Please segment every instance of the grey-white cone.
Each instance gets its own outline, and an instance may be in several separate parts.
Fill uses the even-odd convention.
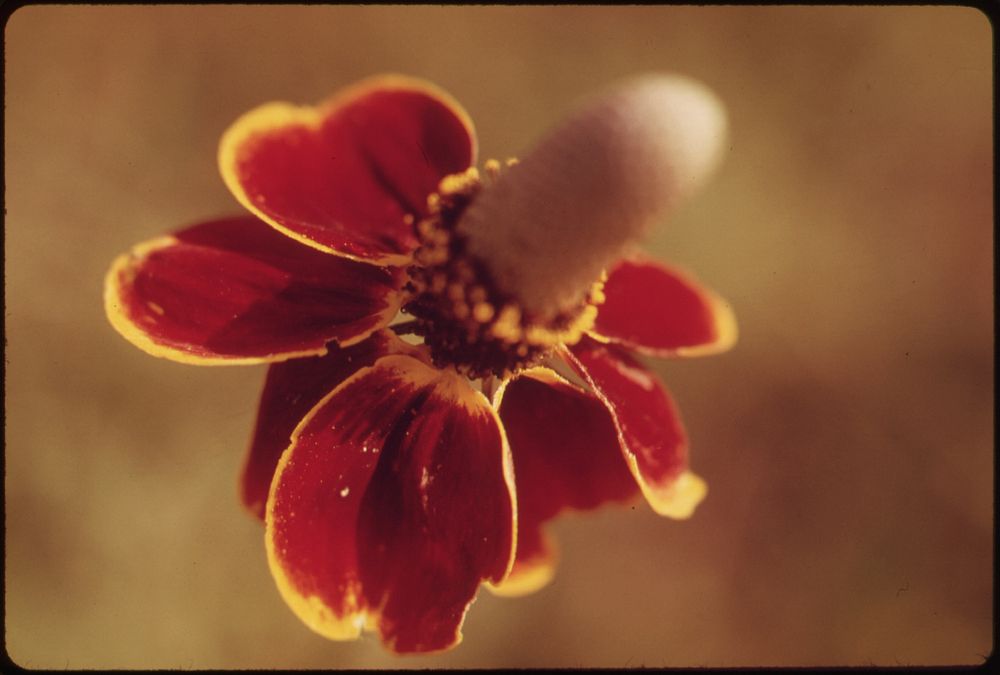
[[[487,263],[498,287],[518,298],[523,309],[544,320],[579,304],[603,269],[620,256],[627,243],[641,235],[650,224],[662,218],[705,180],[720,159],[726,132],[726,115],[718,99],[702,84],[680,76],[644,75],[627,81],[587,101],[477,197],[462,218],[460,226],[469,237],[469,251]]]

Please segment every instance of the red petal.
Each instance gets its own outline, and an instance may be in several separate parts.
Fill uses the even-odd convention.
[[[504,594],[522,594],[541,588],[551,577],[554,565],[554,550],[541,526],[566,509],[589,510],[611,501],[625,501],[638,493],[638,487],[622,457],[614,423],[606,408],[597,398],[572,385],[547,368],[536,368],[524,372],[503,390],[499,411],[510,444],[514,465],[518,510],[518,540],[515,564],[510,576],[495,591]]]
[[[392,355],[355,374],[322,400],[301,422],[279,463],[267,505],[267,544],[270,566],[283,596],[300,618],[318,632],[334,639],[357,637],[362,627],[375,627],[389,647],[399,652],[440,650],[458,643],[464,614],[482,580],[499,581],[509,570],[513,553],[514,503],[509,451],[497,417],[485,399],[456,375],[437,370],[406,356]]]
[[[204,223],[138,246],[114,262],[105,282],[105,309],[112,324],[123,336],[148,353],[183,362],[206,364],[258,363],[325,353],[329,340],[352,345],[390,321],[402,303],[400,288],[406,279],[402,269],[376,267],[321,253],[285,237],[254,217],[245,216]]]
[[[244,506],[263,521],[267,496],[279,458],[289,445],[292,432],[305,415],[327,394],[359,369],[371,365],[380,357],[394,353],[412,353],[412,349],[388,330],[375,333],[366,340],[354,346],[343,348],[332,346],[326,355],[285,361],[269,366],[259,405],[254,433],[241,475],[240,492]]]
[[[242,116],[222,136],[219,153],[220,170],[227,185],[243,206],[286,234],[320,250],[383,264],[405,264],[418,242],[407,216],[418,218],[426,213],[426,199],[444,176],[467,169],[475,159],[474,128],[465,112],[450,96],[425,81],[395,76],[368,79],[345,90],[317,107],[299,107],[284,103],[268,103]]]
[[[707,491],[704,482],[688,470],[687,440],[676,406],[655,375],[613,345],[603,345],[585,336],[581,342],[564,352],[567,360],[588,383],[610,412],[614,420],[623,454],[646,499],[658,514],[675,518],[688,518]]]
[[[736,322],[729,305],[714,293],[683,273],[651,260],[635,258],[621,260],[611,268],[603,290],[606,300],[600,305],[592,333],[600,339],[615,341],[648,354],[660,356],[691,356],[721,352],[730,348],[736,341]]]

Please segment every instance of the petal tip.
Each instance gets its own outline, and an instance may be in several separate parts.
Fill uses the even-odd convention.
[[[555,576],[555,560],[547,558],[542,560],[520,563],[507,578],[498,583],[486,583],[487,589],[494,595],[501,597],[521,597],[537,592],[549,584]]]
[[[682,347],[677,350],[676,355],[684,357],[714,355],[723,353],[733,348],[738,340],[738,325],[732,306],[715,293],[710,291],[710,303],[715,333],[715,339],[709,343],[688,347]]]
[[[344,608],[350,608],[340,616],[317,595],[304,592],[295,584],[283,565],[276,540],[276,507],[278,478],[291,460],[291,447],[282,455],[275,473],[276,477],[271,486],[265,506],[265,548],[268,566],[281,596],[292,611],[309,629],[329,639],[341,641],[354,640],[360,637],[365,626],[367,614],[361,603],[357,589],[346,588],[342,590]]]
[[[135,246],[132,250],[115,258],[105,276],[103,300],[106,318],[117,333],[134,346],[152,356],[180,363],[199,365],[225,365],[247,363],[258,363],[260,359],[227,359],[202,356],[154,341],[147,331],[126,311],[127,304],[122,291],[135,277],[138,266],[146,256],[155,251],[177,243],[175,238],[167,236],[158,238]],[[147,303],[150,309],[156,314],[162,313],[162,309],[153,303]]]
[[[684,471],[675,480],[665,487],[661,488],[653,488],[643,484],[643,489],[651,506],[657,514],[674,519],[683,520],[692,516],[696,508],[707,495],[707,485],[703,479],[689,471]]]
[[[665,357],[688,357],[717,354],[732,348],[737,340],[737,323],[731,304],[697,280],[695,276],[680,267],[666,265],[637,252],[631,252],[609,270],[604,289],[605,301],[600,306],[594,327],[588,334],[602,343],[615,342],[650,356]]]

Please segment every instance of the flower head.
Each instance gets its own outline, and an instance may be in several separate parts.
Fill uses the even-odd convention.
[[[701,86],[680,78],[649,76],[628,82],[586,103],[518,162],[487,161],[478,171],[473,124],[455,101],[428,82],[387,75],[355,85],[315,108],[272,102],[243,115],[223,134],[218,160],[225,183],[250,214],[204,222],[136,247],[113,263],[105,284],[105,307],[112,325],[135,345],[154,355],[195,364],[270,363],[241,484],[244,505],[265,521],[267,559],[282,596],[308,627],[332,639],[350,639],[372,629],[396,652],[436,651],[458,644],[463,617],[482,583],[498,594],[516,595],[542,587],[552,575],[556,553],[544,525],[560,513],[643,496],[658,514],[686,518],[705,494],[705,483],[688,469],[686,434],[664,385],[628,352],[667,357],[723,351],[735,342],[735,322],[726,304],[688,275],[632,252],[634,240],[707,176],[716,160],[725,123],[719,105]]]

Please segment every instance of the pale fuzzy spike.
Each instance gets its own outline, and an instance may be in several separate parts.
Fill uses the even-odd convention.
[[[484,189],[463,216],[461,226],[468,235],[470,251],[488,263],[498,287],[516,296],[526,310],[541,318],[549,318],[578,304],[605,267],[618,257],[627,243],[641,235],[650,224],[660,219],[703,182],[719,160],[727,126],[722,105],[709,90],[697,82],[677,76],[645,75],[628,81],[589,101],[539,142],[520,162],[502,172],[495,182]]]

